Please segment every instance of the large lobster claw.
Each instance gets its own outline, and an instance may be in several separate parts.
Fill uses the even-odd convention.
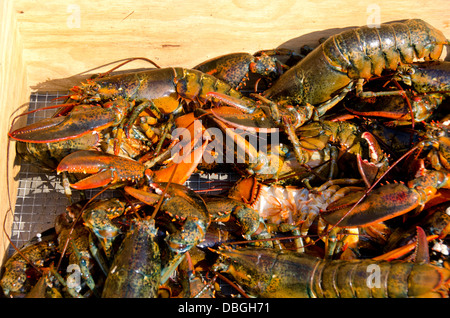
[[[161,206],[161,211],[167,214],[172,218],[174,218],[182,223],[181,229],[173,231],[165,238],[168,246],[173,252],[180,253],[184,253],[203,240],[210,223],[210,217],[207,206],[201,197],[191,189],[179,184],[171,184],[168,188],[166,183],[151,184],[161,191],[166,188],[165,197]],[[125,192],[145,203],[151,205],[155,205],[161,196],[151,191],[153,190],[147,187],[138,189],[127,186]]]
[[[167,182],[171,178],[171,182],[181,184],[185,183],[196,168],[202,157],[203,152],[207,146],[205,141],[201,148],[196,149],[191,153],[192,161],[170,164],[165,168],[154,171],[148,169],[142,164],[134,160],[105,153],[93,150],[84,150],[75,152],[65,157],[59,164],[57,168],[58,173],[66,171],[72,173],[85,173],[94,174],[70,185],[73,189],[83,190],[106,186],[110,184],[116,184],[131,183],[136,182],[146,177],[155,182]],[[177,169],[175,174],[172,172]]]
[[[81,105],[74,108],[74,110],[66,116],[62,116],[44,119],[40,121],[14,131],[9,132],[9,136],[14,139],[19,141],[37,143],[42,143],[55,142],[69,139],[73,139],[95,131],[99,131],[109,127],[115,123],[116,113],[109,108],[104,108],[99,106]]]
[[[321,217],[328,223],[342,227],[353,227],[369,225],[376,222],[380,222],[409,212],[417,208],[422,209],[427,202],[434,198],[436,193],[439,188],[450,188],[450,173],[441,171],[430,171],[425,175],[417,178],[411,181],[406,185],[402,183],[387,184],[370,192],[365,199],[360,200],[365,193],[363,191],[359,192],[354,192],[328,205],[327,210],[321,213]]]
[[[132,182],[143,178],[146,169],[144,165],[134,160],[92,150],[81,150],[68,155],[60,162],[57,168],[57,172],[81,173],[94,174],[71,185],[72,188],[81,190],[102,187],[110,184],[114,184],[120,182]]]
[[[181,184],[185,183],[201,161],[209,139],[202,126],[197,128],[192,125],[194,119],[193,116],[188,114],[180,117],[174,122],[184,133],[185,131],[182,150],[188,152],[181,156],[179,151],[175,153],[172,161],[164,168],[154,171],[147,169],[145,165],[132,159],[117,156],[96,151],[81,151],[75,152],[65,157],[59,164],[57,168],[58,173],[65,171],[73,173],[87,173],[94,174],[70,186],[76,189],[88,189],[105,186],[109,184],[135,182],[145,177],[154,182],[169,182]],[[200,147],[194,148],[203,136],[205,139]]]
[[[72,188],[81,190],[102,187],[110,184],[135,182],[145,177],[155,182],[170,182],[181,184],[185,183],[201,161],[208,142],[206,139],[201,146],[193,150],[192,149],[196,142],[195,139],[187,145],[191,145],[190,150],[183,160],[179,159],[168,164],[167,167],[154,171],[147,169],[145,165],[138,162],[132,159],[122,157],[93,150],[84,150],[75,152],[63,158],[56,169],[58,173],[66,171],[72,173],[87,173],[92,175],[77,182],[71,185]],[[178,153],[174,156],[179,158]]]

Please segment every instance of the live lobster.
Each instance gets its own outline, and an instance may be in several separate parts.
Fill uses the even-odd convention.
[[[241,249],[222,249],[217,252],[225,259],[216,266],[216,270],[226,270],[252,295],[262,297],[277,297],[284,298],[288,297],[305,298],[352,298],[356,297],[365,298],[372,297],[376,298],[387,297],[401,298],[410,297],[447,297],[450,280],[450,270],[424,263],[415,263],[399,261],[384,261],[362,260],[347,261],[337,260],[328,261],[305,254],[290,251],[258,248],[245,248]],[[374,281],[376,271],[378,281]]]

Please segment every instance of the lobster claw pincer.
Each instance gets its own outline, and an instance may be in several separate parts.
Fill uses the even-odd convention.
[[[121,157],[92,150],[81,150],[68,155],[60,162],[57,168],[58,173],[66,171],[70,173],[83,173],[94,174],[71,185],[72,188],[80,190],[91,189],[121,182],[133,182],[142,179],[146,170],[145,166],[138,162],[131,159]]]
[[[343,198],[329,204],[326,211],[321,213],[321,217],[328,223],[342,227],[349,227],[366,226],[374,223],[383,221],[409,212],[417,208],[423,209],[424,205],[434,197],[438,189],[443,188],[450,188],[450,173],[441,171],[430,171],[426,174],[411,181],[406,184],[401,183],[387,184],[370,192],[366,198],[360,199],[365,195],[364,191],[351,193]]]
[[[172,229],[170,234],[165,239],[170,250],[177,253],[184,253],[202,241],[210,224],[210,217],[207,206],[201,197],[192,190],[182,185],[171,183],[164,193],[165,197],[161,206],[160,210],[173,219],[182,223],[181,228],[174,230]],[[161,191],[166,188],[167,183],[152,183],[151,185],[155,190],[156,193],[153,193],[151,188],[146,187],[138,189],[129,186],[125,187],[124,191],[137,199],[149,205],[154,205],[161,199]]]
[[[70,185],[73,189],[83,190],[106,186],[110,184],[114,184],[123,185],[123,183],[137,182],[145,177],[151,181],[158,182],[168,182],[170,179],[172,183],[184,184],[194,171],[201,160],[208,141],[204,141],[202,146],[190,151],[188,160],[176,163],[170,163],[164,168],[154,171],[147,169],[145,165],[135,160],[93,150],[83,150],[72,153],[62,159],[57,168],[57,173],[65,172],[74,173],[81,173],[94,174]],[[175,170],[178,173],[174,174]]]
[[[9,136],[14,139],[19,141],[37,143],[45,143],[54,142],[76,138],[95,131],[100,131],[114,124],[116,119],[116,113],[109,108],[104,108],[99,106],[81,105],[76,107],[69,115],[50,118],[45,119],[16,130],[9,132]]]
[[[145,177],[151,181],[156,182],[168,182],[170,179],[172,183],[184,184],[194,171],[201,160],[207,144],[208,140],[205,140],[200,147],[193,149],[200,137],[197,136],[192,129],[184,129],[187,133],[187,137],[193,136],[192,139],[188,138],[185,147],[191,150],[182,158],[175,156],[177,159],[168,164],[166,167],[155,171],[150,170],[143,164],[132,159],[92,150],[81,151],[75,152],[63,158],[60,162],[57,168],[57,172],[86,173],[95,174],[70,185],[73,188],[81,190],[95,188],[117,183],[121,184],[138,181]],[[183,120],[191,122],[182,115],[176,122],[179,124],[186,124]]]

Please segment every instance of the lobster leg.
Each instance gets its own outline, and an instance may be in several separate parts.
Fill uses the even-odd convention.
[[[256,174],[269,178],[278,176],[283,164],[284,154],[284,149],[277,143],[271,142],[276,146],[271,148],[262,146],[259,133],[275,133],[279,130],[273,126],[269,118],[264,114],[259,113],[247,114],[243,114],[239,111],[230,107],[220,107],[208,111],[199,109],[193,113],[200,119],[205,120],[208,130],[217,128],[221,131],[220,138],[224,133],[223,144],[215,140],[215,144],[220,147],[220,151],[225,145],[225,158],[226,162],[231,163],[244,164],[246,169],[249,173]]]
[[[177,127],[177,132],[173,134],[174,139],[182,135],[184,140],[171,150],[172,154],[175,153],[171,163],[164,169],[153,171],[146,171],[151,176],[153,181],[158,182],[168,182],[170,179],[172,183],[184,184],[196,169],[198,164],[202,161],[203,155],[211,138],[205,130],[204,126],[195,122],[193,114],[191,113],[178,117],[175,121],[175,125]],[[205,140],[200,144],[202,138]],[[182,151],[183,155],[179,155]],[[188,151],[185,155],[184,151]],[[177,173],[173,173],[176,169]]]
[[[289,139],[293,145],[295,157],[300,164],[306,164],[306,159],[302,153],[299,140],[294,130],[308,121],[312,119],[323,115],[345,97],[347,93],[351,90],[353,83],[351,82],[345,87],[339,95],[315,107],[309,104],[295,107],[290,105],[283,105],[282,107],[263,96],[255,94],[251,94],[265,105],[259,109],[264,107],[268,107],[267,111],[261,114],[259,110],[251,109],[246,109],[244,103],[238,99],[219,93],[209,93],[208,95],[213,97],[229,105],[237,108],[247,113],[251,113],[254,121],[252,128],[244,128],[247,130],[263,131],[260,127],[254,127],[257,119],[261,122],[266,121],[267,123],[274,119],[270,124],[272,128],[271,132],[278,127],[285,131]]]

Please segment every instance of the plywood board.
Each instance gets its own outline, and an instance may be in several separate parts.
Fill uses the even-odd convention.
[[[0,263],[1,265],[4,253],[8,247],[9,242],[6,235],[11,227],[12,219],[12,211],[10,211],[10,204],[14,208],[17,189],[17,182],[13,179],[18,172],[18,167],[14,167],[14,162],[15,152],[14,143],[9,143],[7,133],[10,127],[11,116],[15,109],[27,102],[29,97],[29,90],[26,73],[26,69],[23,60],[23,50],[19,33],[18,34],[14,10],[10,1],[2,1],[0,4],[0,21],[2,22],[0,26],[0,106],[2,117],[0,121],[0,147],[2,154],[0,158],[0,234]],[[4,219],[7,233],[3,231]],[[7,155],[7,149],[10,155]]]
[[[441,30],[450,38],[450,2],[446,0],[425,1],[391,0],[374,1],[362,0],[337,1],[327,0],[280,1],[232,0],[208,1],[204,0],[190,1],[175,0],[169,1],[137,1],[126,0],[105,2],[86,0],[64,2],[55,0],[43,1],[17,0],[14,4],[24,45],[24,58],[27,62],[30,85],[35,89],[43,88],[42,83],[48,80],[68,77],[120,59],[141,56],[152,59],[162,66],[175,66],[192,67],[209,58],[231,52],[250,52],[277,47],[298,48],[305,44],[315,45],[320,37],[329,36],[349,27],[410,18],[421,18]],[[63,86],[65,82],[52,84]]]

